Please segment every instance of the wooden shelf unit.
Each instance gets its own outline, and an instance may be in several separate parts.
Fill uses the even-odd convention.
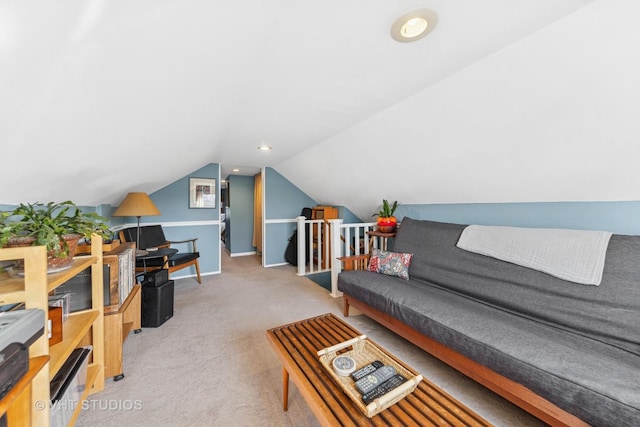
[[[57,273],[47,275],[47,254],[44,246],[37,246],[0,249],[0,261],[24,259],[25,277],[0,278],[0,304],[7,304],[24,302],[27,309],[42,309],[45,314],[44,328],[47,332],[48,314],[48,296],[51,291],[91,266],[92,305],[90,309],[71,314],[63,324],[63,340],[55,345],[50,346],[46,332],[29,347],[30,371],[23,379],[30,383],[24,385],[19,399],[8,401],[11,392],[0,401],[0,408],[7,413],[8,427],[27,425],[50,426],[49,405],[36,406],[37,401],[50,403],[50,381],[59,370],[74,348],[92,342],[93,348],[88,366],[86,387],[84,397],[104,389],[104,351],[102,239],[94,234],[91,243],[91,255],[75,257],[70,269]],[[75,421],[83,405],[78,402],[71,424]],[[36,368],[38,372],[30,372]]]
[[[30,359],[29,371],[19,381],[0,402],[0,414],[7,413],[7,423],[9,426],[16,425],[23,425],[27,426],[32,425],[31,421],[32,395],[32,382],[35,377],[42,369],[49,360],[49,356],[39,356]]]
[[[131,331],[141,332],[141,289],[140,285],[135,284],[126,299],[120,305],[120,298],[119,279],[120,275],[119,266],[119,256],[123,251],[128,249],[135,250],[135,243],[124,243],[119,245],[112,250],[104,253],[104,263],[110,265],[110,304],[104,307],[105,377],[113,377],[116,381],[124,378],[123,367],[123,345]],[[124,274],[130,274],[129,278],[135,283],[135,256],[131,264],[131,270]]]
[[[120,284],[120,267],[119,258],[126,250],[135,250],[135,243],[120,242],[120,240],[114,240],[110,243],[102,245],[103,253],[103,263],[109,266],[109,301],[105,301],[104,312],[104,345],[105,357],[104,374],[105,378],[113,377],[116,381],[123,378],[123,345],[131,331],[141,332],[141,288],[136,284],[121,305]],[[135,255],[132,260],[129,279],[135,284]],[[77,246],[80,253],[90,253],[92,245],[85,244]]]

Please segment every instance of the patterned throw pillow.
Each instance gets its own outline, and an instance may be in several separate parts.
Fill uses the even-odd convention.
[[[373,248],[369,262],[369,271],[399,277],[406,280],[409,279],[408,269],[412,259],[413,254],[409,253],[399,253],[381,250]]]

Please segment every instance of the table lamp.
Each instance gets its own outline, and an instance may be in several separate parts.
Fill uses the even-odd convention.
[[[133,216],[137,217],[136,256],[145,255],[147,252],[139,248],[140,236],[140,220],[141,216],[155,216],[160,215],[160,212],[148,195],[142,192],[130,192],[127,195],[113,214],[113,216],[123,217],[128,216]]]

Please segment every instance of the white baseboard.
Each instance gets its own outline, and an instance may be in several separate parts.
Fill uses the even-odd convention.
[[[183,275],[181,276],[171,275],[171,280],[174,280],[188,278],[197,278],[197,274],[192,274],[190,275]],[[212,275],[222,274],[221,273],[221,271],[212,271],[214,272],[201,273],[201,277]]]
[[[251,255],[255,255],[258,253],[255,251],[251,252],[249,252],[229,254],[230,257],[247,256]]]
[[[268,267],[273,267],[287,265],[292,265],[286,262],[282,262],[284,263],[270,264],[264,266],[265,268]]]

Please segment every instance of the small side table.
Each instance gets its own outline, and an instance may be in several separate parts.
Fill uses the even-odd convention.
[[[381,247],[379,248],[382,250],[387,250],[387,240],[396,236],[397,232],[387,233],[380,232],[375,230],[373,231],[367,231],[367,234],[372,237],[376,237],[380,238]],[[373,239],[371,239],[369,245],[369,252],[371,252],[371,250],[373,243]]]
[[[155,250],[146,250],[148,253],[144,255],[137,255],[135,260],[142,260],[145,274],[147,271],[146,260],[158,258],[166,258],[165,263],[160,267],[164,269],[166,265],[170,256],[175,254],[179,251],[177,249],[169,248],[159,248]]]

